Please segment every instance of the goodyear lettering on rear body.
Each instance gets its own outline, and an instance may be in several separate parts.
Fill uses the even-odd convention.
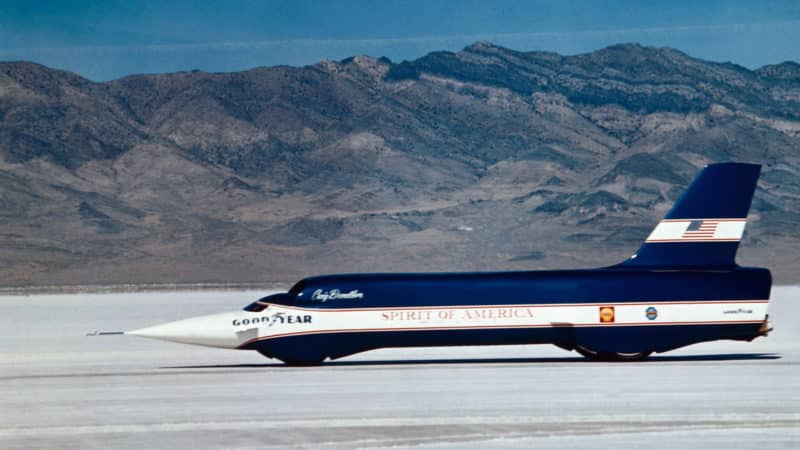
[[[724,314],[752,314],[754,310],[750,309],[739,308],[737,309],[731,309],[723,311]]]

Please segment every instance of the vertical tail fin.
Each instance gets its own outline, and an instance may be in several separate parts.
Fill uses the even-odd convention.
[[[738,163],[708,164],[699,174],[666,216],[656,227],[636,253],[619,265],[628,267],[668,268],[701,267],[735,267],[735,256],[744,231],[747,216],[760,172],[761,165]]]

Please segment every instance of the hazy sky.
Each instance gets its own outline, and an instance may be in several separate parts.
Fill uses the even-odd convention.
[[[750,68],[789,60],[800,61],[800,1],[726,1],[682,0],[660,1],[571,1],[564,0],[498,1],[376,0],[371,2],[339,0],[313,1],[184,0],[66,1],[0,0],[0,60],[28,60],[74,71],[93,80],[106,80],[130,74],[187,70],[232,71],[267,65],[306,65],[325,59],[336,60],[358,54],[388,57],[396,61],[415,58],[434,50],[457,50],[480,39],[518,50],[547,50],[567,54],[587,52],[615,43],[636,42],[648,45],[673,47],[703,59],[734,62]]]

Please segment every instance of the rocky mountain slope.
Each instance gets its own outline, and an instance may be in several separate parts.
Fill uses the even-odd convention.
[[[704,163],[734,160],[765,164],[739,261],[770,266],[780,282],[800,281],[800,65],[788,62],[752,71],[733,64],[701,61],[673,49],[620,45],[577,56],[514,51],[480,41],[457,53],[439,52],[401,63],[362,56],[304,67],[269,67],[234,73],[190,72],[133,76],[98,84],[71,73],[23,62],[0,63],[0,285],[292,281],[306,274],[348,271],[429,271],[522,269],[608,265],[629,256]]]

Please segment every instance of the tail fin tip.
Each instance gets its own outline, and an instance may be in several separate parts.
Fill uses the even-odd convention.
[[[672,268],[691,267],[698,268],[728,267],[735,266],[735,256],[744,231],[746,220],[761,168],[759,164],[735,163],[717,163],[705,166],[667,214],[651,233],[636,253],[619,265],[627,267]]]

